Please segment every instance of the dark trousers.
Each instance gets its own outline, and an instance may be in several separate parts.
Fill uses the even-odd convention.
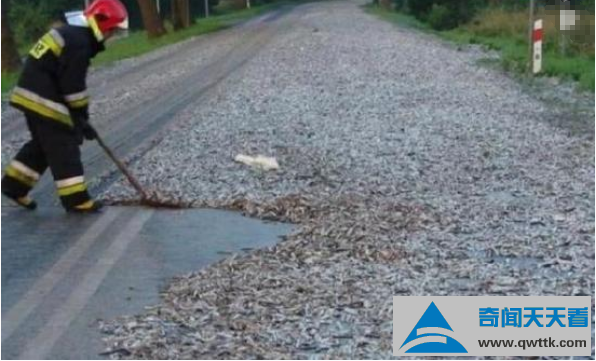
[[[27,125],[32,139],[25,143],[8,166],[2,179],[2,192],[10,197],[16,198],[26,196],[49,166],[56,184],[58,193],[64,207],[71,208],[91,200],[83,176],[84,172],[81,157],[80,146],[82,139],[79,132],[64,128],[50,120],[31,114],[26,114]]]

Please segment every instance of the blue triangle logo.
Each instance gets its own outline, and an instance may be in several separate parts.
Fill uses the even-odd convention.
[[[435,304],[432,301],[431,303],[404,342],[400,348],[400,350],[405,347],[405,353],[467,353],[466,348],[453,338],[454,332]]]

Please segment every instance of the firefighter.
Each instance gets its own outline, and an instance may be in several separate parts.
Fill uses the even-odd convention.
[[[97,137],[96,131],[89,123],[89,98],[86,87],[86,76],[90,61],[96,54],[104,50],[104,42],[119,29],[126,29],[128,25],[127,11],[119,0],[95,0],[84,11],[66,13],[67,23],[46,33],[31,49],[19,80],[10,97],[10,104],[24,113],[31,138],[18,152],[6,169],[1,186],[2,193],[27,209],[35,209],[37,205],[28,195],[46,169],[50,168],[62,204],[67,211],[80,213],[95,212],[101,208],[101,202],[91,199],[85,181],[80,149],[83,139],[92,140]]]

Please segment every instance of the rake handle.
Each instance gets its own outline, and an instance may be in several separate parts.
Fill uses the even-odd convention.
[[[115,163],[118,168],[125,176],[141,197],[143,199],[148,199],[148,195],[136,178],[131,174],[129,170],[123,162],[119,160],[108,146],[107,146],[99,135],[97,135],[96,140],[99,145],[111,160]]]

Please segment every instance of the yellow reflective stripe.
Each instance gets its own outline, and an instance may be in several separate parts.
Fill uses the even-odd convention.
[[[93,200],[89,200],[85,202],[74,207],[77,209],[82,210],[90,209],[94,206],[94,202]]]
[[[83,90],[83,91],[75,93],[65,95],[64,97],[66,101],[70,102],[88,98],[88,94],[86,90]]]
[[[20,197],[15,199],[15,201],[21,205],[25,206],[29,206],[33,201],[30,197],[26,196],[22,197]]]
[[[48,33],[43,36],[42,35],[41,41],[47,45],[52,51],[56,57],[60,56],[62,52],[62,47],[54,38],[51,33]]]
[[[30,187],[34,186],[36,182],[36,180],[32,178],[27,176],[26,174],[22,173],[11,165],[9,165],[6,169],[6,175]]]
[[[36,181],[38,180],[40,176],[39,173],[29,167],[23,163],[17,160],[12,160],[10,164],[10,166],[14,168],[19,171],[19,172]]]
[[[13,93],[19,94],[23,97],[35,102],[43,105],[49,108],[66,115],[69,115],[69,111],[67,107],[63,104],[58,102],[47,99],[27,89],[17,86],[13,89]],[[71,100],[76,100],[75,98]]]
[[[86,182],[85,181],[83,176],[76,176],[68,178],[55,181],[57,189],[58,188],[63,188],[74,185]]]
[[[65,42],[64,39],[60,33],[55,29],[51,29],[49,32],[49,34],[53,37],[56,42],[60,47],[64,47],[65,46]]]
[[[89,98],[83,98],[85,99],[81,99],[73,101],[68,101],[69,106],[73,108],[79,108],[87,106],[89,103]]]
[[[10,100],[11,102],[22,106],[26,108],[39,114],[57,121],[62,123],[70,127],[73,127],[73,122],[69,115],[64,114],[57,111],[42,104],[29,99],[17,93],[12,93]]]
[[[57,191],[59,196],[68,196],[77,193],[82,192],[87,190],[87,187],[85,183],[81,183],[77,184],[60,188],[59,187]]]
[[[97,23],[97,22],[93,16],[89,16],[91,17],[88,17],[88,23],[92,31],[98,42],[102,42],[104,39],[104,37]]]

